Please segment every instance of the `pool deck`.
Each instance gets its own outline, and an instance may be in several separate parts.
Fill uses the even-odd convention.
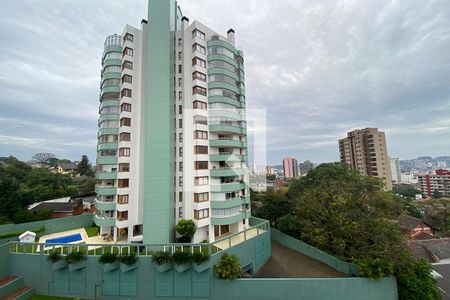
[[[113,242],[107,242],[103,240],[103,237],[99,236],[88,237],[86,230],[84,228],[80,228],[78,229],[70,230],[41,236],[39,239],[39,243],[45,243],[46,240],[49,239],[61,237],[74,234],[80,234],[82,238],[82,240],[73,242],[66,244],[78,244],[82,243],[89,244],[113,244]],[[50,246],[45,248],[46,249],[52,248],[54,246]]]

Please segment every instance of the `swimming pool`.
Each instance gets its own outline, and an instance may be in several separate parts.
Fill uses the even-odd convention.
[[[49,239],[48,239],[44,242],[50,244],[65,243],[69,243],[83,240],[80,233],[75,233],[77,234],[73,234],[65,236]]]

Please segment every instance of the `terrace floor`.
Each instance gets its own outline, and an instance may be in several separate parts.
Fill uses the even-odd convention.
[[[256,228],[250,228],[244,233],[245,232],[240,232],[240,233],[230,237],[229,239],[225,239],[218,242],[213,243],[214,246],[222,250],[228,249],[231,246],[229,245],[234,246],[244,241],[252,238],[258,236],[258,229]],[[259,229],[259,234],[261,234],[266,231],[262,229]]]
[[[332,268],[325,264],[300,253],[283,246],[275,241],[271,241],[272,253],[271,257],[267,262],[257,273],[254,277],[265,278],[296,278],[301,277],[312,278],[323,277],[321,278],[342,277],[351,277],[348,275],[340,272]]]

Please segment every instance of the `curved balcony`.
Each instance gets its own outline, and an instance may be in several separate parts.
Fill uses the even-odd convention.
[[[116,111],[115,113],[108,114],[104,114],[100,115],[99,119],[98,120],[98,124],[99,124],[104,121],[111,120],[119,121],[119,115]]]
[[[218,60],[225,61],[231,64],[235,67],[237,68],[238,66],[237,62],[233,59],[223,54],[210,54],[207,56],[208,60],[209,61]]]
[[[222,74],[231,77],[236,80],[239,80],[239,76],[236,73],[225,68],[217,67],[211,67],[213,68],[208,68],[208,75],[215,74]]]
[[[209,146],[214,147],[228,147],[241,148],[245,148],[247,147],[245,142],[236,140],[222,139],[219,139],[215,140],[210,140],[209,142]]]
[[[116,187],[106,186],[95,186],[95,191],[97,195],[103,196],[116,195],[116,191],[117,191]]]
[[[242,220],[246,218],[246,216],[245,212],[241,212],[239,213],[231,216],[221,217],[211,217],[211,224],[214,225],[225,225],[235,223]]]
[[[101,172],[97,171],[95,174],[95,178],[98,180],[110,180],[117,179],[117,172],[115,171],[108,172],[106,171]]]
[[[121,79],[121,73],[117,72],[105,72],[102,76],[102,83],[104,80],[111,79]]]
[[[106,59],[108,60],[104,60],[103,64],[102,69],[105,67],[110,66],[120,66],[121,68],[122,64],[122,60],[120,59]]]
[[[118,143],[116,142],[110,142],[112,143],[108,143],[98,144],[97,149],[97,151],[104,150],[111,150],[118,149]]]
[[[230,208],[238,206],[242,206],[240,205],[244,204],[244,198],[238,197],[227,200],[219,201],[211,201],[211,208],[214,209],[219,209]]]
[[[214,88],[222,89],[226,89],[234,92],[238,94],[240,94],[240,92],[237,86],[227,83],[219,81],[216,81],[212,82],[208,82],[208,89],[216,89]]]
[[[104,165],[117,164],[118,160],[118,157],[112,156],[114,157],[103,157],[97,158],[97,165]]]
[[[245,121],[245,114],[241,114],[235,110],[231,109],[210,109],[209,112],[209,116],[210,118],[217,117],[225,117],[233,119],[239,121]]]
[[[240,162],[240,161],[244,162],[247,160],[247,156],[243,155],[227,154],[213,154],[209,156],[211,162],[212,161],[216,162],[219,161]]]
[[[237,100],[222,96],[209,96],[208,99],[208,101],[210,104],[215,103],[220,103],[229,104],[234,106],[238,108],[245,108],[245,103]]]
[[[234,133],[242,135],[246,135],[246,128],[241,127],[222,124],[211,124],[213,125],[209,125],[209,131],[215,133]]]
[[[246,188],[246,184],[244,183],[237,182],[235,183],[226,183],[218,185],[211,185],[211,192],[231,192],[241,190]]]
[[[110,45],[112,46],[108,46],[104,48],[104,50],[103,55],[110,52],[115,52],[122,53],[122,47],[118,45]]]
[[[96,199],[94,203],[97,210],[101,211],[105,211],[114,210],[116,209],[116,203],[113,201],[101,201],[97,199]]]
[[[116,96],[118,97],[120,93],[120,86],[106,86],[108,87],[103,87],[101,90],[100,97],[107,96],[111,97]]]
[[[99,137],[103,135],[118,135],[119,133],[119,128],[100,128],[97,136]]]
[[[96,214],[94,216],[94,222],[97,226],[104,227],[108,227],[115,226],[115,218],[113,217],[100,216]]]
[[[207,42],[207,46],[209,47],[216,46],[220,46],[225,48],[231,51],[236,55],[239,53],[233,45],[226,41],[218,39],[212,39]]]
[[[119,107],[120,103],[120,101],[118,100],[105,100],[101,101],[101,103],[99,107],[99,111],[100,110],[105,107],[115,106]]]
[[[211,169],[210,172],[210,176],[215,177],[226,177],[241,176],[245,174],[245,169],[241,168],[235,168],[237,169],[231,168],[217,168],[215,169]]]

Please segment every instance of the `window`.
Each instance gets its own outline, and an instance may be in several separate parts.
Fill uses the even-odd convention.
[[[179,141],[180,143],[183,142],[183,133],[179,133]]]
[[[197,65],[202,67],[205,68],[206,68],[206,61],[197,57],[194,57],[192,60],[192,66],[193,66]]]
[[[201,177],[195,177],[195,185],[197,186],[208,185],[208,178],[207,176],[203,176]]]
[[[127,194],[123,194],[125,195],[118,195],[117,198],[117,202],[120,204],[127,204],[129,200],[129,195]]]
[[[134,36],[132,34],[128,33],[126,33],[124,37],[124,40],[127,41],[127,40],[133,42],[133,40]]]
[[[113,59],[122,59],[122,55],[120,53],[114,52],[108,52],[110,53],[106,53],[104,57],[104,60]]]
[[[111,73],[109,72],[120,73],[121,71],[121,70],[120,66],[108,66],[104,68],[103,73]]]
[[[182,39],[180,38],[178,38],[178,46],[182,46]]]
[[[182,172],[183,170],[183,162],[179,162],[179,171]]]
[[[105,114],[118,113],[119,113],[119,111],[118,107],[114,106],[105,106],[107,107],[103,107],[100,112],[101,115]]]
[[[122,83],[130,83],[131,85],[132,81],[132,76],[126,74],[124,75],[123,75],[122,79]]]
[[[99,144],[108,143],[117,142],[118,140],[118,136],[116,135],[101,135],[98,140]]]
[[[182,105],[179,105],[178,113],[181,115],[183,112]]]
[[[207,119],[207,117],[198,115],[197,115],[193,117],[194,119],[194,124],[199,124],[206,125],[208,124]]]
[[[122,103],[121,106],[121,110],[119,111],[124,112],[131,112],[131,104],[127,103]]]
[[[184,120],[180,119],[178,120],[179,122],[178,126],[179,124],[179,128],[183,128],[182,127],[183,122],[182,121]]]
[[[208,139],[208,133],[207,131],[203,131],[198,130],[194,131],[194,138],[197,139],[206,139],[204,140]]]
[[[120,119],[120,126],[131,126],[131,118],[128,118],[124,117]]]
[[[193,89],[193,95],[197,94],[205,96],[207,96],[207,93],[206,88],[205,88],[198,86],[194,86]]]
[[[178,65],[178,73],[182,73],[182,65]]]
[[[195,161],[195,170],[207,170],[208,168],[208,161]]]
[[[206,50],[205,47],[202,46],[197,43],[195,43],[192,47],[192,52],[193,52],[197,51],[203,54],[206,54]]]
[[[128,220],[128,211],[120,212],[122,211],[117,211],[117,218],[119,221],[123,221]]]
[[[197,100],[193,102],[193,108],[195,109],[199,109],[206,110],[207,108],[207,103],[200,101]]]
[[[115,156],[117,155],[117,151],[112,149],[113,150],[101,150],[100,153],[100,157],[106,157]]]
[[[182,85],[182,78],[178,78],[178,86],[181,87]]]
[[[203,146],[197,145],[195,146],[194,147],[194,153],[197,154],[208,154],[208,146]]]
[[[178,95],[178,99],[181,100],[182,100],[182,91],[179,91]]]
[[[129,179],[118,179],[118,187],[121,188],[125,188],[129,187]]]
[[[211,89],[209,90],[210,96],[221,96],[230,98],[235,100],[239,100],[239,96],[234,92],[224,89]]]
[[[114,120],[105,120],[107,121],[102,121],[100,124],[100,128],[117,128],[118,126],[118,122]]]
[[[192,79],[194,80],[198,79],[197,80],[205,81],[206,83],[206,75],[203,73],[196,71],[192,74]]]
[[[119,163],[118,166],[119,172],[129,172],[130,170],[130,164],[128,163]]]
[[[229,76],[222,74],[211,74],[213,75],[209,75],[209,81],[212,82],[222,82],[237,86],[236,85],[236,80],[233,78]]]
[[[125,47],[124,51],[123,52],[124,57],[126,55],[128,55],[132,57],[133,55],[133,49],[129,48],[130,47]]]
[[[123,88],[125,89],[122,89],[121,93],[121,97],[132,97],[132,91],[129,89]]]
[[[117,79],[107,79],[105,80],[104,80],[101,86],[101,88],[109,87],[114,86],[120,86],[120,81]]]
[[[183,147],[179,147],[179,157],[183,157]]]
[[[119,148],[119,156],[130,156],[130,148]]]
[[[206,38],[205,33],[204,33],[197,29],[195,29],[194,31],[193,29],[192,35],[193,39],[195,37],[201,38],[199,39],[205,40]]]
[[[183,192],[180,191],[179,194],[179,202],[183,202]]]
[[[181,218],[183,217],[183,213],[182,209],[184,208],[180,207],[179,206],[178,213],[178,217]]]
[[[202,202],[209,201],[209,193],[207,192],[203,193],[194,193],[194,201],[197,202]]]
[[[133,63],[129,61],[127,61],[125,60],[122,65],[122,69],[128,69],[132,70],[133,68]]]
[[[119,141],[130,141],[131,139],[131,134],[126,132],[123,132],[119,134]]]
[[[209,61],[209,67],[212,67],[223,68],[233,72],[236,73],[236,69],[235,66],[227,62],[220,60],[211,60],[213,61]]]
[[[212,46],[208,48],[208,54],[222,54],[234,59],[234,52],[222,46]]]
[[[194,218],[197,219],[201,219],[208,218],[209,216],[209,209],[204,209],[200,210],[194,210]]]
[[[183,178],[181,175],[179,178],[179,187],[182,187],[183,185]]]
[[[182,52],[178,52],[178,59],[182,59]]]

